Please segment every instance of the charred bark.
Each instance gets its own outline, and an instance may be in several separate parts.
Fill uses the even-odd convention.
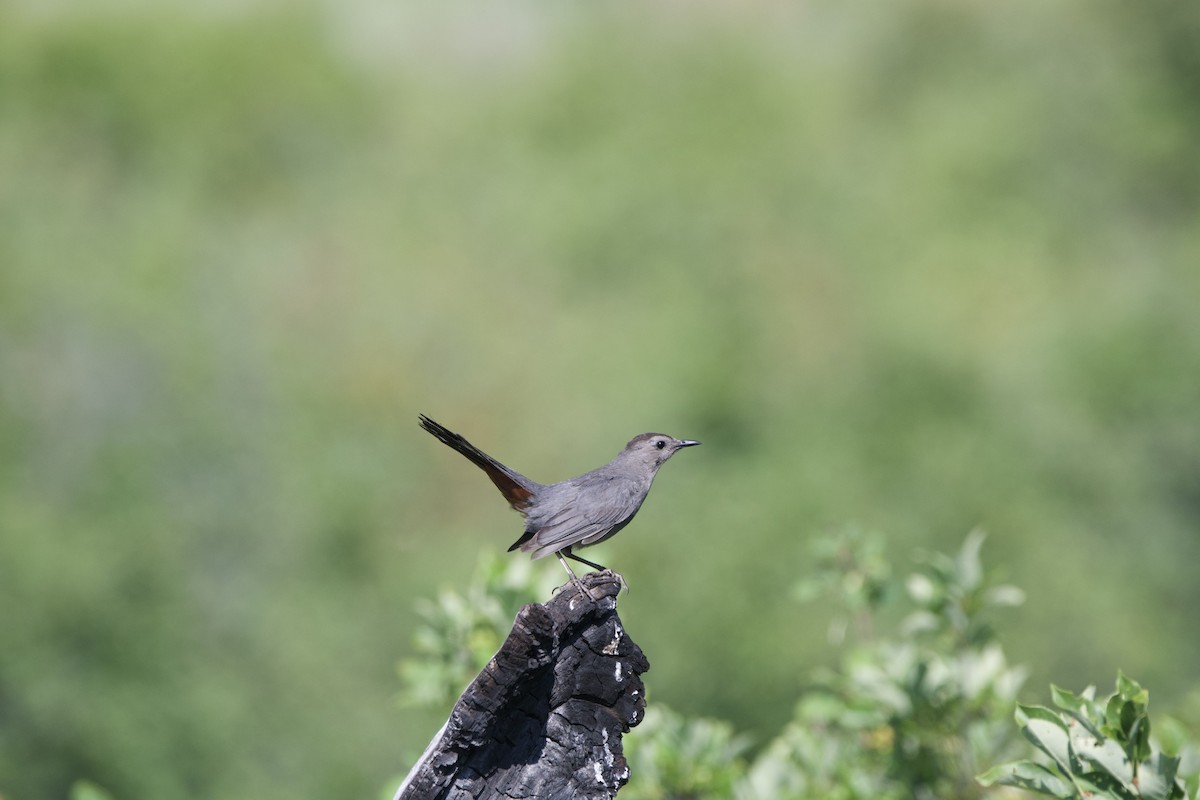
[[[395,800],[477,800],[497,798],[612,800],[630,773],[622,753],[621,735],[642,720],[645,704],[643,684],[639,676],[650,667],[639,647],[628,638],[615,609],[620,579],[611,572],[586,574],[581,579],[593,595],[589,600],[569,583],[548,603],[522,607],[504,644],[456,703],[448,719],[395,795]]]

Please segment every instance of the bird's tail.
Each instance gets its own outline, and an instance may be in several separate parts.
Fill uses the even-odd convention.
[[[463,455],[484,471],[514,509],[523,512],[527,510],[533,498],[538,485],[494,459],[474,446],[461,435],[453,432],[424,415],[419,415],[420,426],[440,441]]]

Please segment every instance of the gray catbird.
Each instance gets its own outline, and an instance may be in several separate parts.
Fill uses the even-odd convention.
[[[485,454],[462,437],[423,415],[419,416],[421,427],[445,444],[462,454],[485,472],[515,510],[525,517],[525,532],[508,550],[521,549],[537,559],[552,553],[556,555],[576,585],[583,588],[563,556],[603,571],[607,568],[573,554],[571,548],[593,545],[614,535],[632,520],[646,498],[658,469],[679,449],[701,444],[697,441],[677,439],[660,433],[645,433],[633,438],[610,463],[577,477],[549,485],[536,483]]]

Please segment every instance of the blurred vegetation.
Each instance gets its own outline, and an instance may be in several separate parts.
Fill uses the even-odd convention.
[[[987,4],[723,4],[575,7],[341,4],[0,3],[0,794],[64,798],[77,780],[124,798],[361,796],[413,761],[440,723],[437,713],[394,705],[396,662],[412,657],[413,601],[446,586],[467,593],[477,553],[502,551],[520,530],[486,481],[415,428],[423,410],[535,479],[556,480],[603,463],[634,433],[656,429],[706,442],[666,471],[635,525],[594,554],[630,581],[621,611],[652,661],[654,698],[686,714],[722,719],[765,742],[781,728],[809,669],[834,663],[819,605],[799,617],[789,597],[815,531],[852,522],[887,531],[898,546],[944,549],[977,524],[992,532],[993,559],[1025,587],[1033,614],[1014,614],[1001,631],[1014,660],[1031,665],[1031,685],[1106,683],[1118,666],[1151,686],[1165,709],[1189,703],[1200,661],[1195,625],[1200,519],[1200,5],[1169,0]]]

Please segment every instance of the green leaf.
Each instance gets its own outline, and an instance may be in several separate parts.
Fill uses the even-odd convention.
[[[1105,772],[1092,772],[1086,774],[1074,776],[1074,782],[1082,792],[1089,792],[1102,798],[1113,798],[1117,800],[1139,800],[1138,795],[1123,786],[1117,779]]]
[[[1132,702],[1136,705],[1141,707],[1138,709],[1144,711],[1148,703],[1148,690],[1146,690],[1138,683],[1127,676],[1122,672],[1118,670],[1117,685],[1117,690],[1123,699]]]
[[[904,582],[909,595],[915,603],[929,605],[935,598],[939,599],[941,593],[932,580],[928,576],[921,573],[913,573]]]
[[[1136,793],[1133,765],[1124,749],[1118,742],[1110,739],[1097,738],[1090,732],[1077,725],[1071,732],[1071,745],[1076,755],[1111,776],[1131,793]]]
[[[78,780],[71,787],[69,796],[71,800],[112,800],[112,796],[108,792],[96,785],[86,780]]]
[[[1126,742],[1129,733],[1137,714],[1135,707],[1130,703],[1125,701],[1119,693],[1109,697],[1105,710],[1105,717],[1108,735]]]
[[[1090,708],[1090,703],[1084,698],[1070,691],[1051,684],[1051,692],[1054,703],[1061,708],[1086,714]]]
[[[1200,796],[1200,772],[1193,771],[1183,776],[1183,781],[1187,797],[1193,800]],[[1174,797],[1179,795],[1172,795]]]
[[[1181,759],[1174,756],[1168,756],[1160,752],[1140,765],[1138,772],[1138,786],[1141,796],[1147,800],[1171,800],[1176,794],[1176,776]]]
[[[1070,766],[1071,760],[1068,730],[1061,718],[1049,709],[1041,706],[1027,706],[1018,704],[1014,717],[1024,736],[1033,744],[1052,758],[1065,774],[1070,774],[1071,770]]]
[[[1156,719],[1155,736],[1163,752],[1170,754],[1177,755],[1190,746],[1191,734],[1187,727],[1177,719],[1167,716],[1161,716]]]
[[[1025,760],[996,766],[976,778],[982,786],[989,787],[996,784],[1015,787],[1060,798],[1076,798],[1077,793],[1072,785],[1050,769],[1033,761]]]
[[[986,601],[991,605],[997,607],[1014,607],[1022,605],[1026,600],[1025,592],[1016,586],[1008,585],[1000,585],[992,588],[987,591],[985,595]]]
[[[792,598],[801,603],[809,603],[819,598],[827,589],[827,581],[814,578],[803,578],[795,583],[792,588]]]
[[[968,591],[978,588],[982,582],[982,568],[979,553],[982,545],[986,537],[986,533],[980,529],[975,529],[969,533],[957,555],[955,565],[959,584]]]
[[[1109,732],[1115,735],[1121,730],[1120,724],[1121,710],[1123,706],[1123,702],[1118,694],[1114,694],[1108,698],[1105,704],[1105,725]]]
[[[942,624],[942,618],[936,614],[926,611],[916,611],[909,615],[901,622],[900,629],[903,635],[910,636],[927,633],[936,632]]]
[[[1129,738],[1128,749],[1132,760],[1137,764],[1149,758],[1151,752],[1149,740],[1150,728],[1150,721],[1143,711],[1133,723]]]
[[[1093,718],[1098,713],[1094,702],[1087,692],[1078,695],[1052,684],[1051,690],[1054,703],[1059,707],[1065,710],[1090,733],[1097,738],[1102,734],[1097,723]]]

